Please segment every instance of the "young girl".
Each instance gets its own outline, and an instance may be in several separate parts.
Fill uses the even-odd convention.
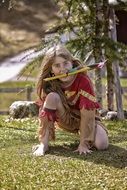
[[[40,107],[39,119],[40,119],[39,137],[40,145],[38,145],[32,155],[39,156],[43,156],[48,149],[48,143],[50,139],[55,139],[55,125],[70,132],[77,133],[79,132],[80,140],[79,145],[76,151],[80,154],[85,153],[83,154],[91,153],[91,147],[95,147],[99,150],[105,150],[108,146],[108,137],[106,131],[101,123],[95,119],[96,108],[99,108],[99,104],[96,102],[95,95],[93,89],[92,84],[88,76],[84,73],[80,73],[73,75],[49,81],[45,81],[44,79],[50,77],[56,76],[62,74],[68,73],[72,69],[78,66],[82,66],[81,62],[73,57],[68,50],[64,47],[59,45],[55,47],[48,50],[43,60],[41,73],[37,85],[37,93],[42,103]]]

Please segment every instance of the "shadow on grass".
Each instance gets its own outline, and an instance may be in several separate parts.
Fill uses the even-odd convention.
[[[60,146],[58,145],[50,146],[50,150],[49,150],[48,154],[52,155],[65,157],[68,158],[74,158],[82,160],[86,160],[97,164],[101,164],[107,166],[118,168],[122,169],[123,168],[127,167],[127,150],[118,146],[110,144],[108,149],[104,151],[98,151],[95,149],[94,148],[92,154],[84,155],[80,155],[77,153],[72,152],[77,148],[77,144],[72,144],[70,145]]]

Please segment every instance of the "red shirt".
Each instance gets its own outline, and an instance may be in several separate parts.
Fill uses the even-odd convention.
[[[72,108],[77,109],[83,109],[81,108],[89,109],[100,108],[100,106],[97,102],[95,96],[94,89],[93,91],[93,86],[90,79],[87,75],[80,73],[78,74],[77,74],[76,78],[72,84],[68,87],[64,89],[66,95],[69,103]]]

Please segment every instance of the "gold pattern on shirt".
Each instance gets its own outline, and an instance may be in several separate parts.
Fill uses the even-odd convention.
[[[75,94],[77,92],[73,91],[65,91],[65,96],[66,94],[67,98],[69,98]]]
[[[79,97],[81,95],[87,98],[91,101],[96,102],[96,98],[92,95],[85,91],[81,89],[77,94],[74,99],[73,102],[75,104]]]

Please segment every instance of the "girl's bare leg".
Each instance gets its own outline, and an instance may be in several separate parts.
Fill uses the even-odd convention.
[[[39,137],[40,145],[38,145],[36,150],[34,151],[33,155],[37,156],[41,156],[45,154],[45,153],[48,149],[48,145],[50,136],[50,133],[53,138],[54,138],[55,135],[53,134],[54,132],[54,122],[51,117],[50,119],[51,119],[50,121],[47,117],[47,116],[40,118],[40,124],[39,133]],[[53,92],[48,94],[44,103],[43,110],[47,109],[55,111],[58,110],[58,112],[59,112],[63,113],[65,110],[63,106],[60,98],[58,94]]]
[[[109,144],[108,137],[108,136],[105,130],[99,125],[97,125],[96,133],[95,138],[94,146],[99,150],[103,150],[107,149]]]
[[[48,127],[44,129],[42,124],[42,126],[41,126],[40,124],[39,134],[40,132],[39,137],[40,145],[38,145],[33,149],[35,149],[33,153],[34,156],[43,156],[48,149],[49,134],[49,130]],[[41,131],[42,129],[44,133],[45,131],[45,134],[41,135]]]

